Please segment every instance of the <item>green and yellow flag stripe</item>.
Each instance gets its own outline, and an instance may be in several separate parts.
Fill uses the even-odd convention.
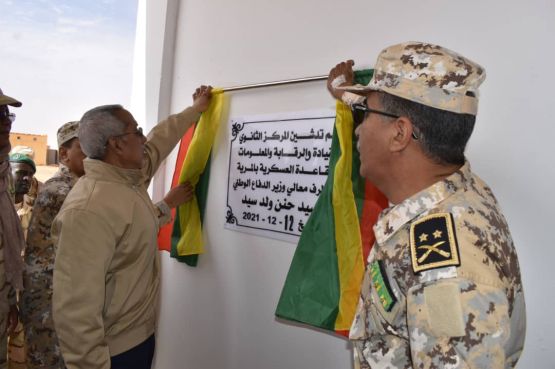
[[[296,321],[342,334],[347,335],[354,317],[358,300],[367,257],[375,239],[372,227],[382,209],[387,206],[387,200],[373,185],[360,177],[359,171],[360,161],[358,153],[354,148],[356,142],[351,111],[347,106],[339,102],[336,106],[336,117],[330,159],[330,171],[323,190],[302,233],[285,282],[276,310],[276,315],[281,318]],[[363,84],[367,84],[372,74],[371,70],[355,72],[355,82]]]

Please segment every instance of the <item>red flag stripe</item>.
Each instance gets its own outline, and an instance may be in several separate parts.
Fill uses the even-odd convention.
[[[181,140],[178,152],[178,154],[173,174],[171,188],[174,188],[178,183],[179,178],[181,169],[189,148],[194,132],[194,124],[185,134]],[[159,231],[158,238],[158,246],[159,250],[171,251],[171,236],[173,229],[173,222],[170,222],[162,227]],[[175,217],[175,209],[171,209],[172,219]]]
[[[368,256],[375,241],[375,236],[373,230],[373,226],[376,222],[381,211],[387,207],[388,203],[387,199],[370,181],[365,181],[365,198],[360,221],[362,248],[364,264],[366,265]]]

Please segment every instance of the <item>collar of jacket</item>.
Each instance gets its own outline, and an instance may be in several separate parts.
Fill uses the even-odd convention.
[[[96,159],[85,158],[84,162],[85,176],[91,178],[103,181],[107,181],[120,183],[137,186],[144,184],[144,175],[141,169],[127,169],[115,166]]]
[[[62,177],[67,178],[69,183],[71,183],[71,187],[72,186],[76,183],[79,178],[75,173],[71,172],[69,168],[63,164],[59,162],[59,167],[57,173],[52,177],[56,177],[58,178]]]
[[[398,204],[383,210],[374,226],[374,231],[377,243],[382,244],[395,234],[401,227],[426,211],[432,209],[443,200],[462,188],[465,188],[471,177],[471,171],[469,162],[467,160],[464,165],[458,170],[443,180],[439,181]]]

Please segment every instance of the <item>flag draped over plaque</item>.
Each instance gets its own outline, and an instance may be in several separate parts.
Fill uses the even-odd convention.
[[[369,252],[375,240],[372,228],[376,221],[380,211],[387,205],[387,200],[372,184],[360,177],[359,173],[360,159],[355,146],[356,140],[354,133],[352,114],[348,106],[338,101],[331,151],[329,174],[324,188],[302,233],[287,276],[276,311],[278,317],[333,331],[343,335],[347,335],[354,317],[367,258]],[[355,83],[367,84],[372,74],[372,70],[355,72]]]
[[[198,261],[198,255],[204,253],[204,244],[202,234],[202,223],[207,197],[210,167],[210,154],[215,135],[220,124],[225,107],[226,97],[221,90],[216,89],[212,91],[213,96],[209,107],[201,116],[199,122],[186,133],[181,142],[171,187],[189,181],[195,188],[195,195],[192,201],[179,206],[177,210],[171,212],[174,217],[174,223],[164,226],[160,231],[158,240],[160,249],[169,250],[171,257],[195,267]]]

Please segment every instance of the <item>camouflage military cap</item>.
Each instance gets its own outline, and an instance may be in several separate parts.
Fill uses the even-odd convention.
[[[34,162],[31,158],[24,154],[18,153],[13,154],[9,155],[9,161],[12,163],[23,163],[27,164],[32,167],[33,171],[33,173],[36,173],[36,166]]]
[[[78,136],[79,121],[74,121],[66,123],[59,128],[57,132],[57,137],[58,145],[59,147],[66,142],[73,138],[79,137]]]
[[[440,46],[418,42],[408,42],[387,47],[379,55],[376,62],[373,76],[368,85],[347,86],[342,88],[355,92],[368,91],[381,91],[428,106],[457,113],[476,115],[478,104],[478,88],[487,75],[481,66],[457,53]]]

